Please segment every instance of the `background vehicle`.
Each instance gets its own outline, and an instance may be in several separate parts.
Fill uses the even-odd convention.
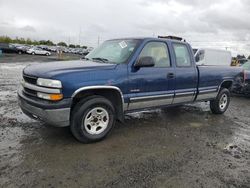
[[[203,49],[198,49],[195,54],[195,58],[197,65],[208,65],[227,66],[231,66],[232,59],[231,52],[229,51],[223,50],[211,49],[205,48]]]
[[[116,120],[123,121],[125,113],[160,107],[190,103],[198,101],[210,101],[210,107],[212,112],[216,114],[223,114],[227,109],[230,102],[230,90],[234,80],[241,71],[241,69],[236,67],[212,66],[196,66],[193,54],[192,49],[188,43],[179,41],[159,38],[130,38],[126,39],[117,39],[107,41],[87,55],[84,60],[38,64],[26,67],[23,71],[23,78],[22,89],[18,92],[20,108],[29,116],[46,122],[53,125],[62,127],[70,125],[72,133],[78,141],[86,143],[98,141],[106,137],[113,127]]]
[[[86,49],[83,51],[84,52],[80,54],[85,56],[89,54],[94,48],[90,47]]]
[[[28,50],[27,51],[28,54],[37,55],[44,55],[48,56],[52,54],[48,51],[35,47],[33,48],[31,48]]]
[[[31,47],[23,45],[24,46],[17,46],[16,48],[20,50],[21,51],[23,52],[21,53],[27,53],[27,52]]]
[[[17,48],[13,45],[5,43],[0,43],[0,49],[2,52],[3,53],[15,53],[22,54],[23,53],[22,50],[21,50]]]
[[[243,70],[241,76],[237,77],[237,79],[235,85],[233,89],[233,92],[242,94],[249,95],[250,97],[250,60],[249,60],[246,62],[241,66]]]
[[[248,60],[249,59],[243,58],[239,59],[237,58],[233,58],[232,61],[231,66],[240,66],[244,65],[244,62],[245,64]]]

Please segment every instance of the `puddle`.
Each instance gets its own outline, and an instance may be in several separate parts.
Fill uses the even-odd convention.
[[[197,123],[195,122],[191,123],[193,122],[189,123],[190,127],[195,128],[199,128],[203,126],[205,126],[201,123]]]
[[[148,119],[154,116],[161,115],[159,114],[163,111],[160,109],[156,109],[158,110],[147,110],[139,112],[130,113],[126,114],[125,118],[128,119]]]

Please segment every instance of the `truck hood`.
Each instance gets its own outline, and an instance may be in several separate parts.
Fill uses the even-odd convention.
[[[76,72],[89,71],[93,70],[114,69],[116,66],[116,64],[98,63],[98,62],[79,60],[75,60],[77,61],[60,61],[45,63],[41,63],[33,65],[28,65],[23,71],[24,74],[36,77],[47,78],[52,78],[61,74]]]

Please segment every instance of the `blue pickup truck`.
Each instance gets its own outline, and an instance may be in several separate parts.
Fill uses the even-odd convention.
[[[241,71],[237,68],[208,66],[196,66],[191,46],[186,42],[174,39],[156,38],[126,38],[106,41],[83,59],[77,61],[55,62],[32,65],[26,67],[23,71],[23,78],[22,83],[18,93],[19,104],[23,112],[31,117],[59,127],[70,126],[71,131],[75,138],[81,142],[86,143],[98,141],[106,137],[114,126],[116,120],[123,121],[125,113],[149,109],[177,105],[199,101],[210,101],[211,111],[216,114],[222,114],[227,110],[230,100],[230,90],[235,78]]]

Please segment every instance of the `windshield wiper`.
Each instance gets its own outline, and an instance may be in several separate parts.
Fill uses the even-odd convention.
[[[96,57],[91,59],[93,60],[97,60],[105,63],[109,62],[109,60],[104,58]]]

